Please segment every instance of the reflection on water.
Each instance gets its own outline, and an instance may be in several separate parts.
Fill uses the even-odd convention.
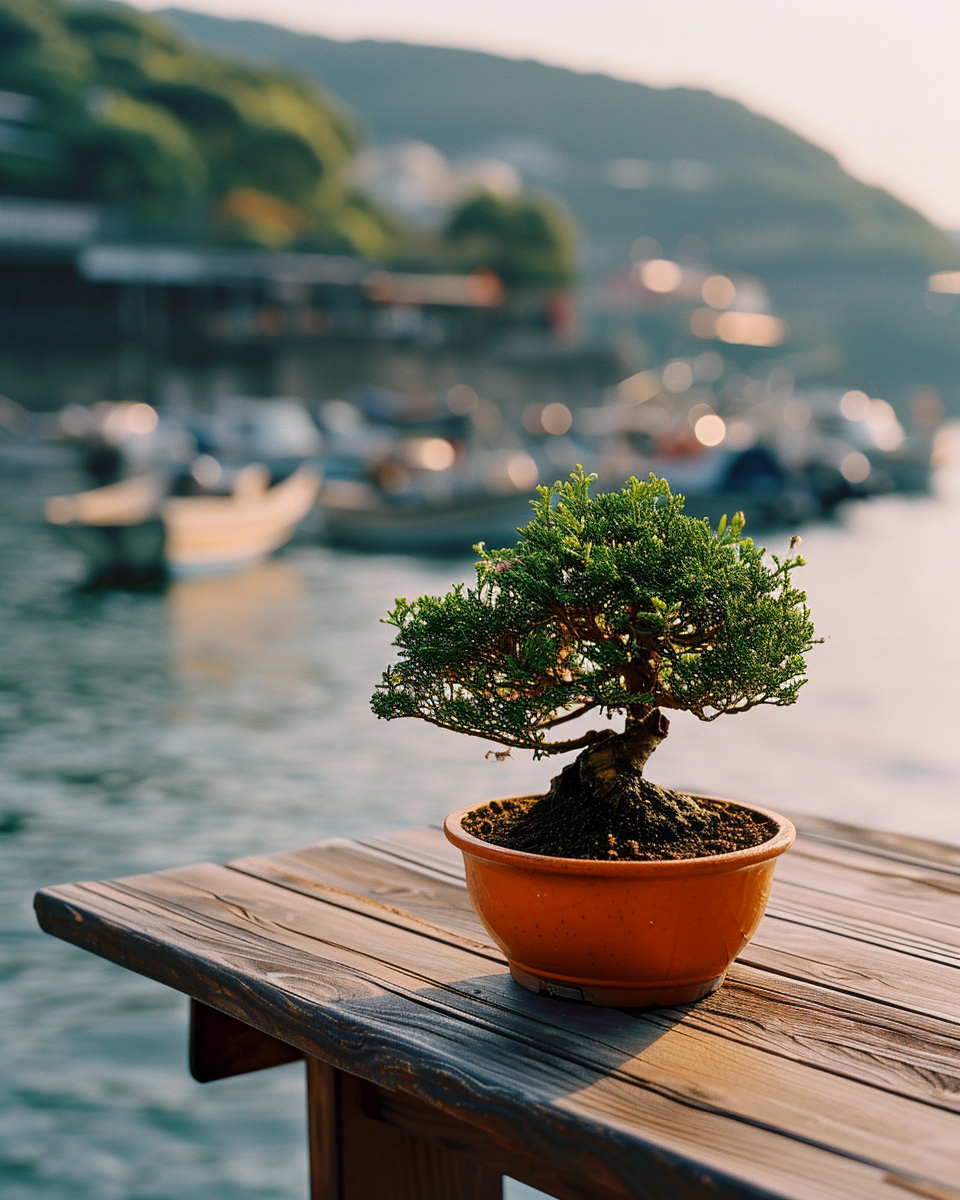
[[[290,1200],[305,1197],[302,1069],[296,1065],[203,1087],[189,1080],[184,1062],[185,1001],[163,988],[38,933],[29,907],[34,888],[57,881],[110,877],[429,821],[470,800],[542,789],[553,770],[518,754],[503,764],[484,761],[482,745],[415,722],[378,723],[369,712],[368,697],[389,656],[390,629],[379,622],[394,597],[441,591],[471,572],[470,560],[434,563],[399,557],[362,557],[301,543],[273,562],[233,578],[177,583],[163,595],[75,594],[82,567],[39,524],[41,496],[72,490],[77,484],[65,470],[0,478],[0,823],[0,1032],[0,1190],[5,1200]],[[824,644],[811,655],[811,681],[794,709],[764,710],[707,725],[679,716],[655,759],[658,780],[960,843],[960,738],[960,496],[937,499],[887,499],[848,510],[841,524],[804,530],[805,585]]]
[[[278,634],[295,639],[304,637],[306,581],[298,567],[290,561],[267,561],[234,576],[173,582],[166,595],[173,671],[177,677],[213,685],[235,682],[240,675],[253,672],[269,687],[284,688],[297,669],[300,658],[292,652],[278,659]]]

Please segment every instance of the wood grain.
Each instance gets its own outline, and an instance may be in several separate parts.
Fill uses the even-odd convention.
[[[460,880],[465,876],[461,854],[446,838],[439,826],[419,826],[395,831],[383,836],[360,839],[358,844],[388,856],[420,866],[427,867]]]
[[[445,1071],[454,1068],[443,1026],[454,1021],[461,1045],[467,1028],[476,1054],[515,1063],[521,1052],[535,1055],[541,1076],[546,1061],[567,1080],[550,1096],[537,1095],[542,1116],[576,1102],[574,1111],[581,1117],[584,1097],[615,1123],[637,1110],[637,1085],[645,1092],[641,1108],[680,1107],[663,1127],[656,1121],[658,1142],[671,1135],[699,1147],[709,1143],[709,1127],[717,1118],[739,1122],[735,1142],[764,1133],[781,1134],[780,1159],[836,1148],[869,1164],[929,1173],[948,1183],[953,1161],[943,1147],[936,1112],[924,1114],[925,1137],[899,1150],[895,1163],[888,1161],[889,1150],[904,1125],[918,1125],[908,1101],[897,1097],[889,1116],[857,1121],[878,1099],[834,1097],[832,1121],[822,1120],[822,1088],[807,1086],[808,1096],[785,1100],[799,1082],[766,1075],[753,1047],[732,1061],[719,1038],[682,1042],[668,1055],[665,1040],[651,1035],[635,1017],[628,1020],[633,1058],[612,1041],[609,1027],[585,1049],[586,1021],[610,1021],[611,1014],[540,1001],[555,1018],[547,1030],[528,1010],[538,1006],[502,977],[499,994],[482,996],[487,980],[472,975],[478,956],[395,929],[389,930],[390,963],[383,958],[383,923],[323,904],[319,923],[316,902],[220,868],[205,866],[124,881],[118,885],[91,885],[101,912],[110,903],[134,907],[141,931],[155,923],[164,931],[168,948],[177,940],[190,949],[195,977],[197,948],[208,950],[205,974],[216,965],[249,987],[252,965],[264,976],[282,977],[287,997],[306,994],[319,983],[328,1013],[337,999],[371,1001],[381,989],[408,1001],[407,1010],[391,1004],[393,1037],[402,1024],[416,1029],[418,1040],[440,1036]],[[567,1014],[579,1014],[572,1030],[558,1024]],[[446,985],[442,995],[422,987],[427,982]],[[494,1040],[507,1034],[511,1045],[498,1049]],[[794,1140],[789,1146],[782,1134],[789,1130]],[[836,1162],[826,1174],[836,1178]],[[826,1182],[819,1170],[821,1195]]]
[[[923,927],[925,937],[904,937],[895,915],[886,923],[881,915],[865,929],[854,904],[844,913],[813,888],[803,897],[795,891],[789,897],[776,878],[767,917],[738,961],[790,978],[807,981],[856,999],[867,999],[954,1022],[960,1021],[960,991],[955,970],[960,936],[953,935],[950,920]],[[932,844],[815,821],[815,838],[839,831],[835,840],[875,872],[892,862],[892,871],[922,862],[933,878],[952,886],[955,879],[952,862],[960,853]],[[403,846],[403,862],[414,865],[417,844],[423,844],[425,855],[433,865],[441,856],[442,831],[424,827]],[[868,846],[873,837],[881,842],[887,857],[877,857]],[[908,925],[909,907],[904,903],[900,927]],[[911,961],[905,953],[929,959],[929,963]],[[855,832],[863,832],[863,850],[853,837]],[[940,890],[939,898],[952,903],[951,893]],[[791,857],[787,854],[778,866],[778,874]],[[960,897],[950,912],[960,913]],[[794,879],[798,874],[797,855],[793,863]],[[797,842],[802,852],[806,844],[802,837]],[[927,847],[926,856],[921,859],[920,848]]]
[[[920,1169],[933,1162],[947,1178],[954,1156],[940,1152],[958,1130],[954,1117],[932,1111],[924,1114],[904,1098],[887,1094],[870,1096],[861,1083],[839,1077],[829,1080],[830,1130],[825,1139],[819,1106],[825,1082],[811,1064],[773,1058],[745,1041],[733,1048],[728,1041],[704,1035],[693,1023],[677,1022],[660,1038],[639,1033],[659,1026],[648,1017],[618,1023],[563,1017],[581,1010],[545,1005],[552,1015],[547,1037],[528,1019],[526,998],[499,973],[492,985],[480,979],[476,955],[439,943],[424,944],[414,933],[393,928],[385,938],[382,924],[355,913],[325,906],[319,922],[316,904],[249,879],[230,880],[230,872],[188,868],[130,883],[140,897],[169,899],[171,891],[185,884],[198,890],[190,900],[190,909],[223,921],[222,901],[242,906],[245,922],[255,917],[259,929],[287,947],[295,936],[306,950],[311,938],[324,943],[324,952],[385,982],[389,971],[395,986],[414,991],[421,980],[446,987],[445,1002],[477,1020],[502,1020],[509,1010],[513,1034],[608,1075],[617,1074],[643,1085],[671,1091],[685,1100],[830,1145],[873,1161],[884,1161],[884,1145],[906,1125],[919,1129],[900,1164]],[[483,1002],[500,1010],[495,1015],[482,1011]],[[638,1038],[646,1043],[641,1055],[634,1054]]]
[[[227,868],[207,864],[102,884],[67,885],[38,895],[38,916],[47,930],[169,985],[366,1084],[364,1118],[446,1153],[482,1155],[490,1170],[509,1172],[567,1200],[634,1196],[656,1200],[729,1196],[908,1200],[911,1194],[960,1199],[960,851],[804,818],[796,850],[781,862],[768,916],[719,993],[692,1007],[643,1013],[598,1010],[529,995],[512,984],[501,956],[468,907],[459,857],[437,829],[410,830],[360,843],[338,842],[238,860]],[[390,1151],[427,1188],[475,1187],[446,1177],[427,1151]],[[325,1075],[318,1064],[313,1086],[322,1113]],[[326,1200],[333,1184],[324,1176],[313,1189]],[[323,1117],[310,1136],[329,1139]]]
[[[475,915],[464,882],[426,868],[419,870],[407,863],[354,844],[331,842],[292,852],[239,859],[228,864],[232,869],[347,909],[368,914],[400,928],[410,929],[485,953],[495,961],[503,962],[503,956]]]
[[[342,1200],[342,1158],[340,1136],[340,1101],[337,1070],[329,1065],[308,1054],[306,1060],[307,1108],[310,1200]]]
[[[806,815],[790,815],[800,835],[806,839],[866,853],[878,859],[929,866],[947,873],[960,874],[960,849],[949,845],[889,832],[868,829]]]
[[[960,1109],[960,1037],[956,1030],[916,1014],[911,1015],[862,996],[837,994],[830,989],[737,964],[726,987],[692,1011],[688,1020],[717,1011],[723,1015],[710,1026],[719,1035],[757,1045],[779,1055],[815,1064],[822,1069],[952,1109]],[[326,898],[392,922],[399,920],[405,907],[430,916],[430,933],[446,932],[452,944],[474,946],[486,937],[488,950],[497,953],[471,911],[463,912],[464,890],[453,884],[441,885],[400,864],[384,879],[389,903],[382,912],[377,905],[382,888],[368,876],[375,866],[353,849],[341,866],[342,849],[339,845],[238,861],[231,866],[313,896]],[[358,894],[344,902],[335,889],[346,881],[345,870],[351,871],[350,883]],[[422,889],[429,889],[428,905],[422,905]],[[449,906],[450,919],[444,918],[444,906]]]
[[[311,1200],[502,1200],[502,1179],[470,1157],[382,1121],[376,1109],[370,1112],[363,1082],[313,1058],[307,1058],[307,1073]]]
[[[871,855],[801,838],[789,853],[778,861],[776,873],[778,880],[790,882],[819,891],[869,903],[884,913],[903,912],[956,926],[960,918],[960,880],[953,875],[928,867],[877,858]]]

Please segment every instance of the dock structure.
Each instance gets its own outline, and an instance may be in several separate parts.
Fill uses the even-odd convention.
[[[114,881],[49,887],[36,896],[40,924],[57,936],[180,991],[191,998],[191,1066],[196,1079],[208,1081],[306,1058],[312,1200],[495,1200],[508,1174],[563,1200],[715,1200],[716,1196],[806,1200],[959,1200],[960,1185],[960,849],[796,816],[796,847],[780,861],[767,916],[718,993],[696,1004],[671,1009],[620,1011],[530,995],[512,982],[503,957],[471,911],[458,856],[433,827],[352,841],[337,839],[289,852],[244,858],[222,866],[207,863]]]
[[[433,346],[470,339],[485,330],[505,300],[504,287],[493,272],[449,273],[385,270],[382,265],[351,255],[147,241],[126,226],[121,213],[103,206],[0,196],[0,308],[6,341],[133,341],[154,349],[175,341],[208,350],[332,338],[367,341],[424,341]]]

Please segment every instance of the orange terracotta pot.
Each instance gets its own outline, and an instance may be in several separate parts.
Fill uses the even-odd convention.
[[[528,990],[615,1007],[672,1005],[697,1000],[719,988],[730,965],[755,932],[766,907],[777,857],[788,849],[796,836],[793,824],[775,812],[750,806],[777,823],[777,834],[758,847],[708,857],[670,861],[600,861],[543,856],[499,847],[475,838],[461,827],[469,806],[448,816],[444,826],[447,838],[463,852],[470,898],[482,923],[506,955],[514,979]]]

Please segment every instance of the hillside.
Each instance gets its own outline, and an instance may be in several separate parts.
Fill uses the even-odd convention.
[[[357,253],[378,254],[390,248],[390,227],[369,203],[342,187],[341,176],[357,145],[351,120],[336,102],[314,84],[263,66],[237,64],[235,54],[203,54],[165,22],[120,4],[81,6],[58,0],[0,0],[0,191],[6,194],[92,201],[119,205],[142,232],[158,236],[272,246],[302,244]]]
[[[928,308],[926,282],[930,271],[960,266],[960,250],[923,216],[881,189],[866,185],[845,172],[833,156],[786,128],[730,100],[698,88],[661,88],[473,51],[375,41],[340,42],[251,21],[231,21],[173,9],[167,14],[202,45],[292,69],[322,83],[351,108],[374,144],[421,138],[452,158],[489,155],[511,161],[529,186],[547,188],[564,198],[585,232],[584,270],[591,275],[624,263],[636,238],[654,238],[669,256],[697,246],[715,269],[749,272],[761,277],[794,330],[793,352],[826,349],[821,361],[840,363],[827,376],[831,382],[866,388],[899,399],[921,382],[939,387],[948,405],[960,412],[960,312],[948,302]]]
[[[548,186],[567,200],[603,259],[620,258],[637,235],[654,236],[670,252],[685,234],[705,237],[718,264],[761,270],[763,264],[793,258],[855,258],[878,253],[901,255],[936,267],[957,257],[949,239],[913,210],[880,189],[868,187],[848,175],[831,155],[775,122],[707,91],[688,88],[661,89],[607,77],[464,50],[371,41],[339,42],[250,21],[230,21],[172,9],[167,14],[202,43],[279,64],[321,81],[353,110],[376,143],[416,137],[433,144],[450,156],[490,153],[513,160],[530,183]],[[621,159],[642,161],[650,186],[617,186],[610,181],[611,164]]]

